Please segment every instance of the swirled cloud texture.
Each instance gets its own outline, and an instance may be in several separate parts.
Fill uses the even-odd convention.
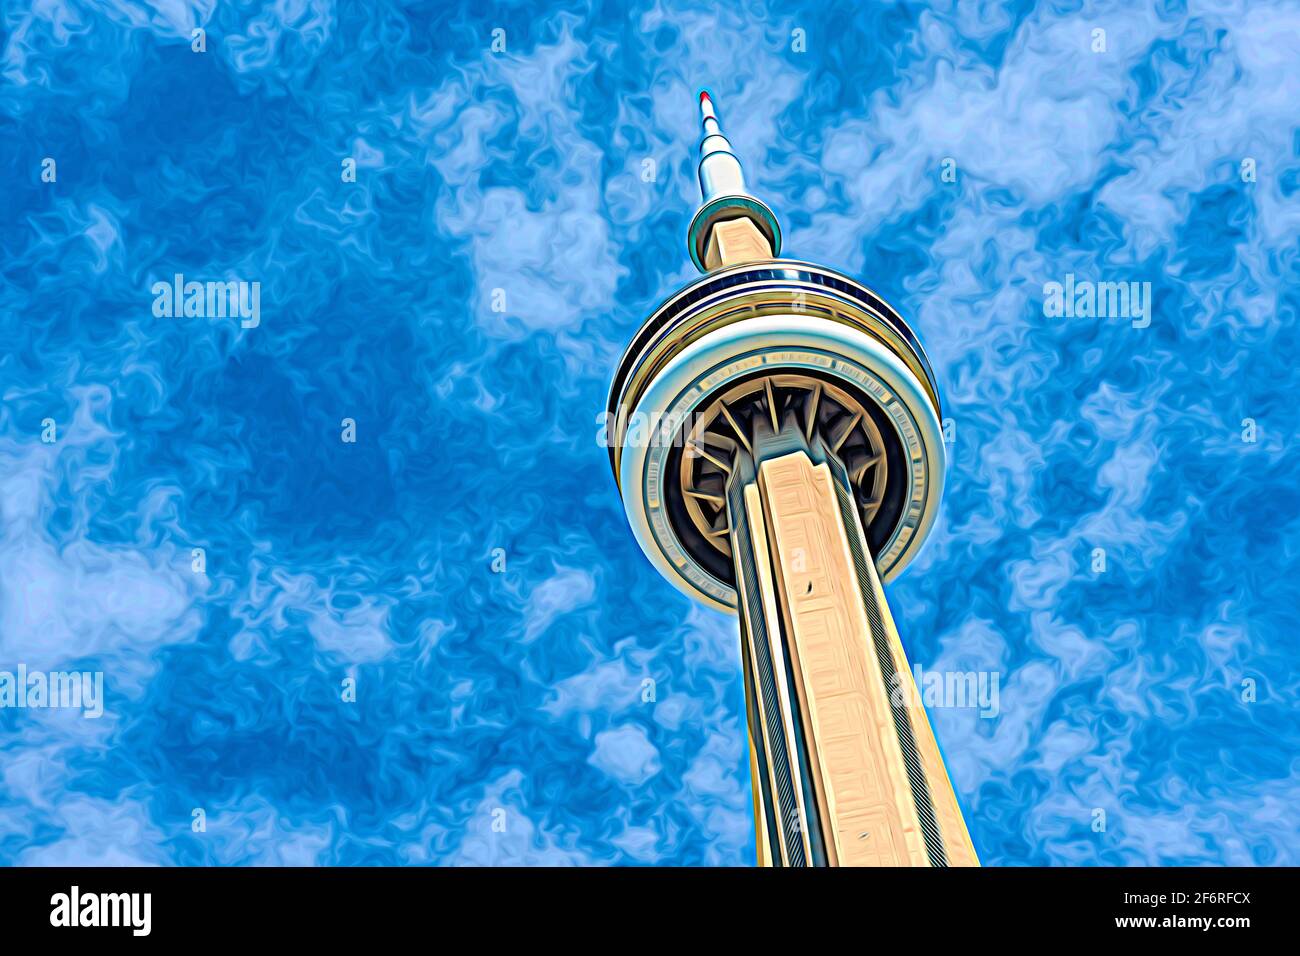
[[[1296,462],[1300,204],[1300,7],[1295,3],[585,4],[249,3],[45,0],[5,4],[0,42],[0,669],[102,671],[106,711],[0,709],[0,864],[748,864],[754,851],[735,622],[691,605],[651,570],[627,529],[596,426],[614,364],[644,315],[691,275],[682,239],[694,206],[695,90],[710,87],[755,189],[784,219],[787,254],[857,274],[913,321],[933,360],[950,424],[948,495],[931,543],[890,593],[910,656],[928,669],[998,674],[999,714],[942,706],[931,716],[985,864],[1298,864],[1300,483]],[[1151,282],[1150,322],[1045,315],[1044,284],[1077,280]],[[259,319],[155,315],[155,282],[258,281]]]

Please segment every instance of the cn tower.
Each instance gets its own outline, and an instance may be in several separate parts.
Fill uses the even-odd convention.
[[[945,467],[938,388],[921,343],[896,310],[864,285],[823,267],[782,257],[782,232],[774,212],[746,188],[743,171],[708,93],[701,93],[700,204],[688,230],[688,254],[703,276],[671,296],[644,322],[620,361],[609,395],[610,459],[631,528],[648,558],[671,583],[698,601],[738,614],[759,866],[973,866],[979,864],[882,588],[915,558],[940,509]]]

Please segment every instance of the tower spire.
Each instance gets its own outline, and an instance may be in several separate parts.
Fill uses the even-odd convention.
[[[773,258],[779,255],[781,243],[780,226],[772,210],[748,191],[740,161],[722,130],[713,99],[706,89],[698,94],[703,132],[698,172],[701,194],[701,204],[692,222],[688,236],[688,246],[693,263],[704,273],[727,266]]]
[[[704,134],[700,146],[701,157],[698,170],[702,204],[708,204],[711,200],[728,195],[742,195],[747,193],[742,166],[729,141],[722,131],[712,99],[706,90],[699,94],[701,117]]]

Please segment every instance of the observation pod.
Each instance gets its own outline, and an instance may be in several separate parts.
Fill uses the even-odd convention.
[[[770,208],[747,193],[740,164],[720,130],[711,98],[700,94],[705,127],[699,177],[703,201],[690,226],[687,249],[704,276],[669,298],[646,320],[622,357],[609,394],[610,460],[631,527],[645,553],[667,579],[690,596],[720,609],[736,611],[737,599],[724,492],[733,454],[740,447],[752,452],[760,432],[778,433],[791,418],[815,459],[828,461],[847,478],[856,511],[883,581],[891,581],[914,559],[936,516],[944,482],[945,456],[938,389],[922,344],[896,310],[868,288],[828,268],[778,257],[782,233]]]

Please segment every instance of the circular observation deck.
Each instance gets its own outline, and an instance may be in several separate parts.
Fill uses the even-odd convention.
[[[785,259],[734,266],[706,275],[669,298],[646,321],[623,356],[611,387],[608,410],[610,461],[631,526],[645,553],[666,577],[690,596],[721,609],[735,610],[734,569],[727,516],[727,486],[738,456],[752,455],[755,430],[790,428],[825,452],[853,498],[864,533],[882,580],[893,580],[913,558],[934,521],[943,486],[945,459],[938,392],[925,352],[907,324],[884,300],[857,282],[822,267]]]

